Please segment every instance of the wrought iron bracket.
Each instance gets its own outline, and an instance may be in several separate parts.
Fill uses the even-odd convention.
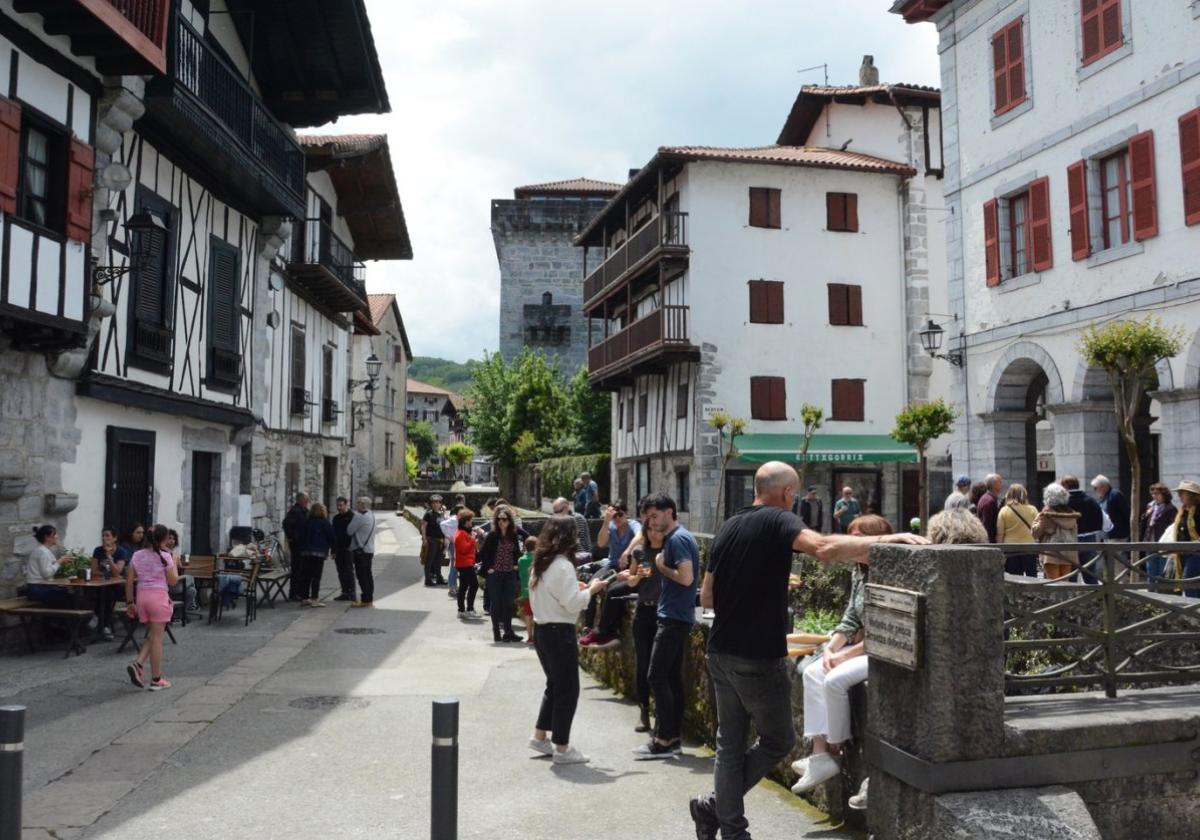
[[[866,756],[869,763],[912,787],[929,794],[938,794],[978,790],[1038,787],[1167,773],[1196,772],[1200,769],[1200,742],[1194,733],[1190,739],[1153,744],[1045,754],[945,762],[931,762],[913,755],[870,734],[866,740]]]
[[[102,286],[118,279],[133,270],[130,266],[119,267],[115,266],[102,266],[98,265],[93,267],[92,272],[92,281],[95,286]]]

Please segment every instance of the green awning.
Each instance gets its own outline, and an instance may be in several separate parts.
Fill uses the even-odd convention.
[[[886,435],[814,434],[807,455],[808,463],[901,462],[918,462],[918,455],[912,447],[898,442]],[[792,463],[800,463],[804,439],[803,434],[781,434],[759,433],[741,435],[736,440],[738,455],[745,460],[758,463],[776,460]]]

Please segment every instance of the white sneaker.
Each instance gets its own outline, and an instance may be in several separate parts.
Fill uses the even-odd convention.
[[[804,776],[807,771],[809,762],[809,758],[805,757],[792,762],[791,769],[799,776]]]
[[[540,740],[532,737],[529,739],[528,746],[535,752],[547,756],[552,755],[553,751],[553,746],[549,738]]]
[[[810,757],[806,772],[791,788],[792,792],[798,794],[809,790],[835,777],[840,771],[839,762],[828,753],[819,753]]]
[[[555,765],[582,764],[588,762],[590,759],[573,746],[568,748],[565,752],[554,751],[552,760]]]
[[[857,794],[850,797],[848,801],[848,806],[854,810],[866,810],[868,806],[868,792],[869,778],[865,778],[862,783]]]
[[[466,612],[466,617],[469,619],[474,619],[478,617],[478,614],[473,609],[468,609]]]

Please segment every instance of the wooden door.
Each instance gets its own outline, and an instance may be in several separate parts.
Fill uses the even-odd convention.
[[[107,431],[104,525],[118,528],[118,533],[126,534],[136,522],[149,527],[154,521],[153,486],[155,443],[155,433],[151,432],[110,426]]]

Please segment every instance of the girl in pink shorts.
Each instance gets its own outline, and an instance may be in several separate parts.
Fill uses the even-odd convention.
[[[163,638],[166,624],[170,622],[173,614],[173,606],[168,589],[179,581],[178,571],[171,553],[165,546],[170,532],[165,526],[158,524],[147,530],[142,548],[134,553],[129,563],[129,573],[126,579],[127,615],[149,626],[149,635],[133,662],[127,666],[127,672],[133,684],[141,689],[147,686],[144,677],[144,662],[148,656],[151,663],[152,678],[148,689],[155,692],[172,686],[162,675]],[[134,597],[135,582],[137,593],[136,601]]]

